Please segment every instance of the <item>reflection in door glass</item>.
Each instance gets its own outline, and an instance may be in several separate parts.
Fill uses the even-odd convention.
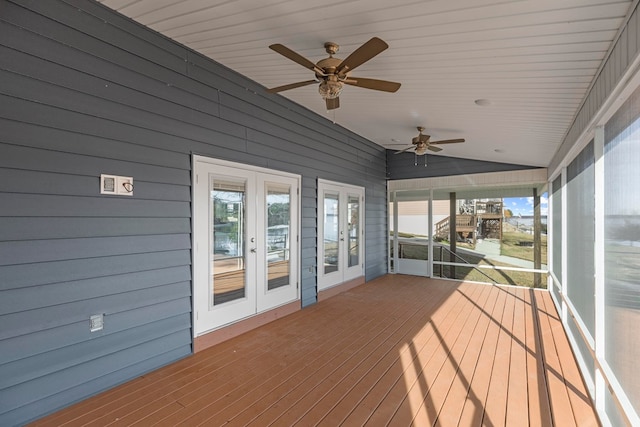
[[[212,249],[212,275],[211,288],[213,305],[217,305],[245,297],[245,264],[244,245],[245,189],[245,182],[235,182],[214,180],[210,203],[213,224]]]
[[[324,195],[324,274],[338,271],[339,255],[339,203],[338,194],[330,194],[328,193]]]
[[[359,262],[359,196],[355,195],[349,195],[347,208],[348,220],[348,255],[349,253],[348,262],[348,267],[358,266]]]
[[[284,286],[289,285],[290,269],[290,223],[291,219],[290,202],[290,191],[289,186],[282,186],[276,187],[268,184],[267,189],[266,203],[267,209],[267,248],[266,252],[267,260],[267,274],[268,278],[267,289],[272,290]]]

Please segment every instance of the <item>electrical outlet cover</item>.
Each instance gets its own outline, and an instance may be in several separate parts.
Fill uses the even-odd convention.
[[[93,332],[98,331],[103,329],[104,325],[104,323],[103,314],[100,314],[96,315],[92,315],[90,318],[90,332]]]
[[[100,177],[100,194],[117,194],[117,177],[113,175],[102,174]]]

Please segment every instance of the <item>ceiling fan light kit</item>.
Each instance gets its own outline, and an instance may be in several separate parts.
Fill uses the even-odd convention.
[[[415,154],[419,155],[423,155],[426,154],[427,150],[427,147],[424,145],[419,145],[421,146],[417,146],[415,150]]]
[[[329,99],[334,99],[338,98],[343,88],[342,82],[328,80],[324,80],[320,82],[319,88],[319,92],[322,98],[326,100]]]
[[[349,55],[346,59],[342,60],[333,56],[339,49],[339,45],[330,41],[324,44],[325,50],[330,56],[315,63],[281,44],[271,44],[269,48],[315,73],[315,79],[284,85],[266,90],[270,93],[276,93],[308,85],[319,82],[319,93],[325,101],[327,110],[339,108],[339,97],[345,84],[378,91],[395,92],[400,88],[401,84],[396,82],[349,76],[350,72],[388,48],[387,43],[377,37],[373,37]]]

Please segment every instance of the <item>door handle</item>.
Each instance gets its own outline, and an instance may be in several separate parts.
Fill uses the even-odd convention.
[[[250,251],[252,253],[256,253],[256,248],[251,248]]]

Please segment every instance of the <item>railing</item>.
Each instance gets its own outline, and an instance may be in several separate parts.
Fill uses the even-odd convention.
[[[474,231],[476,227],[476,219],[475,215],[456,215],[456,230],[465,232]],[[447,238],[449,234],[450,222],[450,216],[438,222],[435,226],[435,235],[440,238]]]
[[[444,266],[448,265],[455,268],[455,266],[460,264],[464,264],[464,268],[470,267],[471,268],[490,280],[494,284],[498,283],[491,277],[485,273],[478,267],[476,265],[469,262],[468,261],[444,246],[439,246],[440,257],[440,261],[438,262],[434,260],[433,264],[436,265],[436,264],[440,266],[440,277],[444,277]],[[449,254],[462,261],[462,263],[448,263],[444,262],[443,253],[445,251],[449,253]],[[435,270],[434,273],[435,276]]]
[[[449,228],[450,227],[449,223],[450,217],[447,217],[435,224],[435,235],[440,238],[443,238],[449,235]]]

